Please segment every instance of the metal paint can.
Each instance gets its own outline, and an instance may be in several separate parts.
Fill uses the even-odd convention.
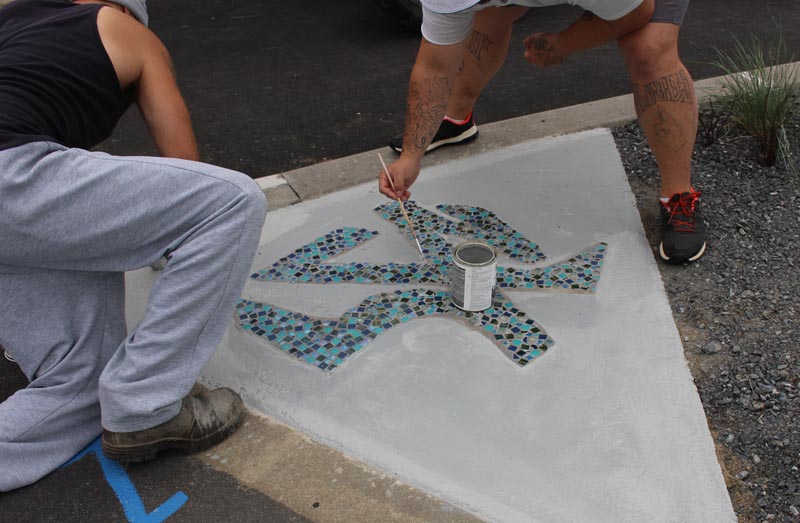
[[[495,251],[486,243],[474,241],[459,244],[453,251],[453,263],[450,270],[451,292],[451,298],[454,305],[460,309],[473,312],[486,310],[492,304],[496,282],[496,270],[497,264]]]

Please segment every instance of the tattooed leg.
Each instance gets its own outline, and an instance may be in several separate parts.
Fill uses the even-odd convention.
[[[508,52],[513,22],[520,18],[528,9],[524,7],[513,6],[489,8],[476,13],[472,32],[468,38],[462,68],[456,80],[447,109],[446,114],[452,118],[463,119],[471,112],[479,95],[504,62]]]
[[[666,197],[691,190],[691,159],[697,132],[697,104],[692,79],[678,56],[677,44],[679,28],[675,25],[663,23],[651,23],[641,29],[621,39],[619,44],[631,77],[635,107],[641,125],[659,167],[661,178],[661,195]]]

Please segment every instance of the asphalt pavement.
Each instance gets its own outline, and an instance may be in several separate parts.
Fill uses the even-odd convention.
[[[419,36],[403,27],[371,1],[355,0],[287,2],[254,0],[149,1],[151,27],[171,50],[181,88],[191,109],[203,160],[247,173],[257,178],[385,146],[390,138],[401,131],[408,77],[419,45]],[[515,25],[508,61],[484,92],[475,112],[478,125],[629,93],[628,76],[614,43],[576,55],[560,66],[541,71],[522,58],[522,38],[536,31],[556,31],[570,24],[581,12],[575,7],[566,5],[534,9]],[[790,49],[800,49],[800,11],[796,0],[698,0],[691,3],[680,37],[680,53],[695,80],[721,75],[721,71],[711,63],[717,58],[716,49],[731,50],[737,39],[747,42],[753,33],[768,42],[781,29]],[[104,148],[115,154],[156,154],[137,113],[133,109]]]

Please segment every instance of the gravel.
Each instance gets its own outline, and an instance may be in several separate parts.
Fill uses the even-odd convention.
[[[731,497],[740,522],[800,522],[800,325],[797,318],[800,302],[800,177],[781,167],[765,167],[759,163],[756,141],[731,128],[725,136],[706,146],[702,132],[694,153],[693,182],[702,193],[701,206],[708,228],[708,251],[698,262],[685,266],[658,264],[689,362],[709,423]],[[656,165],[637,123],[612,130],[656,258],[659,238],[657,201],[659,181]],[[796,116],[786,130],[800,160],[800,101]],[[706,111],[701,112],[701,122],[709,122]]]

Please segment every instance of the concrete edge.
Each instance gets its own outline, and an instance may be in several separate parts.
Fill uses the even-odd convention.
[[[632,93],[615,97],[533,114],[479,126],[480,139],[465,145],[440,149],[423,158],[422,168],[470,157],[488,151],[544,137],[563,135],[598,128],[609,128],[626,124],[636,119]],[[397,155],[388,146],[262,178],[256,180],[265,192],[273,210],[316,198],[361,184],[376,180],[380,167],[377,155],[381,154],[389,164]],[[725,81],[735,75],[724,75],[695,82],[695,90],[699,103],[705,103],[710,98],[721,93]],[[793,62],[775,67],[781,69],[800,68],[800,62]]]
[[[235,478],[245,486],[260,492],[283,504],[291,510],[317,523],[482,523],[480,519],[451,504],[397,480],[393,475],[370,467],[314,440],[301,432],[249,408],[245,418],[239,429],[222,443],[196,456],[206,464]]]

